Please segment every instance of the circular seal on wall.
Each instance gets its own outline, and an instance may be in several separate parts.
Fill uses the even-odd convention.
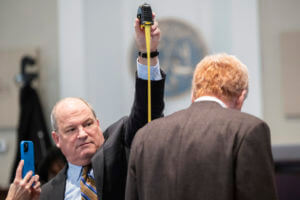
[[[202,39],[192,26],[180,20],[174,19],[164,19],[158,20],[160,31],[161,29],[161,38],[159,48],[159,60],[161,68],[166,72],[167,76],[166,80],[165,93],[166,97],[174,97],[183,94],[188,91],[190,92],[193,73],[194,69],[196,65],[207,53],[206,48]],[[134,44],[132,45],[130,58],[131,62],[130,66],[132,70],[132,74],[134,74],[136,67],[136,62],[137,52],[136,45]]]

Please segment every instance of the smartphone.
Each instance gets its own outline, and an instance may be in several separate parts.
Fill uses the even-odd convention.
[[[32,141],[22,141],[20,142],[21,156],[21,160],[24,160],[24,165],[22,171],[22,178],[24,178],[27,173],[27,172],[32,171],[33,173],[32,177],[33,176],[35,171],[34,164],[34,146]]]

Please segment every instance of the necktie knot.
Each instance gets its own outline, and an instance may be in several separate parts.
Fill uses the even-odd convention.
[[[87,178],[87,176],[89,172],[91,169],[91,165],[86,165],[88,166],[84,166],[82,170],[82,176],[84,179],[85,181]]]

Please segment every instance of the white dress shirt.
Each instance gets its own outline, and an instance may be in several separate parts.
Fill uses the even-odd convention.
[[[198,98],[194,101],[196,102],[207,101],[212,101],[217,103],[221,105],[222,107],[227,108],[226,104],[219,99],[215,97],[211,96],[202,96]]]

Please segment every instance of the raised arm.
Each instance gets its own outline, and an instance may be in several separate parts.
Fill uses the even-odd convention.
[[[148,112],[147,107],[148,102],[147,89],[147,77],[138,77],[144,74],[139,71],[136,80],[134,102],[127,123],[125,123],[125,143],[127,147],[130,147],[132,141],[137,130],[142,127],[147,123],[147,116]],[[165,74],[159,69],[159,65],[158,56],[151,58],[151,68],[158,67],[154,70],[158,70],[157,74],[155,71],[151,74],[151,112],[151,116],[152,120],[163,116],[164,102],[163,100],[164,92]],[[135,30],[137,47],[140,52],[146,52],[145,36],[144,29],[140,27],[139,23],[139,19],[135,19]],[[151,51],[157,50],[159,44],[160,36],[160,30],[158,27],[158,23],[154,20],[154,23],[151,28]],[[138,58],[138,64],[145,65],[147,64],[147,59],[140,56]],[[160,77],[158,78],[154,76],[159,73]],[[138,68],[138,70],[142,70],[144,69]],[[152,16],[155,20],[155,15]]]

